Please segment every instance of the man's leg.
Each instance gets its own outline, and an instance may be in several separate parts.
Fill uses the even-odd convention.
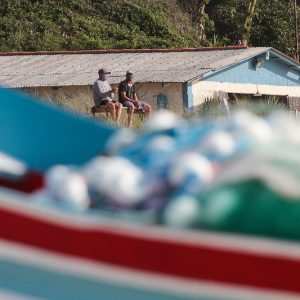
[[[148,118],[149,118],[150,114],[152,113],[152,109],[151,105],[150,105],[147,103],[143,102],[143,106],[145,113],[145,117]]]
[[[124,104],[125,107],[127,107],[127,116],[128,114],[127,126],[130,127],[132,126],[132,118],[134,110],[134,105],[133,103],[129,101],[125,101]]]
[[[116,115],[115,104],[113,102],[109,101],[106,105],[106,106],[110,112],[112,120],[115,121],[116,119]]]
[[[115,103],[116,115],[116,122],[119,126],[121,114],[122,113],[122,109],[123,105],[119,102],[117,102]]]

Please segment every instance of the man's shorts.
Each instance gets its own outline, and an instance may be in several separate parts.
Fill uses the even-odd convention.
[[[117,103],[117,101],[113,100],[101,100],[99,104],[96,106],[104,106],[108,103],[110,102],[115,103]]]
[[[126,107],[135,107],[133,103],[129,101],[125,101],[124,103],[123,101],[123,106]],[[145,102],[139,101],[141,105],[141,108],[144,109],[145,107],[145,105],[147,105]]]

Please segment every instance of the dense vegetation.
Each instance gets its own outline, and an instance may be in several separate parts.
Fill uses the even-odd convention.
[[[213,46],[238,44],[238,42],[249,3],[250,0],[127,0],[2,0],[0,8],[0,51],[53,50],[102,49],[117,48],[151,48]],[[253,23],[251,28],[249,44],[255,46],[272,46],[288,54],[295,54],[293,10],[292,0],[257,0],[257,4],[253,18]],[[197,8],[198,3],[203,3],[203,14],[199,15]]]

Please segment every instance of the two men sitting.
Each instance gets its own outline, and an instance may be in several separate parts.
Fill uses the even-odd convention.
[[[119,84],[119,88],[111,88],[111,87],[108,81],[110,72],[105,69],[100,69],[98,73],[99,77],[95,82],[93,86],[93,90],[94,102],[96,106],[106,106],[110,113],[113,120],[119,125],[122,108],[123,106],[127,108],[128,115],[127,126],[130,127],[132,126],[132,119],[133,113],[135,108],[141,109],[145,112],[145,116],[148,117],[150,114],[152,109],[150,105],[146,103],[139,100],[136,91],[136,87],[133,81],[134,75],[132,71],[127,71],[126,75],[126,79]],[[114,95],[118,90],[119,94],[119,101],[113,100]]]

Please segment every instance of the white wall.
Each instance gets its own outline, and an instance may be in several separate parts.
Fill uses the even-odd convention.
[[[90,109],[93,105],[92,91],[90,86],[67,86],[63,87],[45,87],[31,88],[21,89],[25,92],[29,94],[37,100],[41,99],[47,102],[52,103],[66,107],[74,111],[81,113],[90,113]]]
[[[205,81],[199,81],[201,82],[194,83],[192,87],[193,93],[193,100],[195,106],[199,105],[205,101],[205,99],[216,97],[217,93],[221,91],[229,93],[244,94],[255,94],[257,93],[265,95],[270,95],[285,96],[287,95],[295,97],[300,97],[300,87],[290,86],[275,86],[267,85],[245,84],[225,83]]]
[[[168,100],[168,108],[172,111],[178,113],[183,113],[183,104],[182,87],[182,83],[167,83],[163,85],[160,83],[141,83],[137,85],[138,90],[137,92],[141,100],[150,103],[155,110],[157,106],[157,94],[161,93],[167,96]]]

